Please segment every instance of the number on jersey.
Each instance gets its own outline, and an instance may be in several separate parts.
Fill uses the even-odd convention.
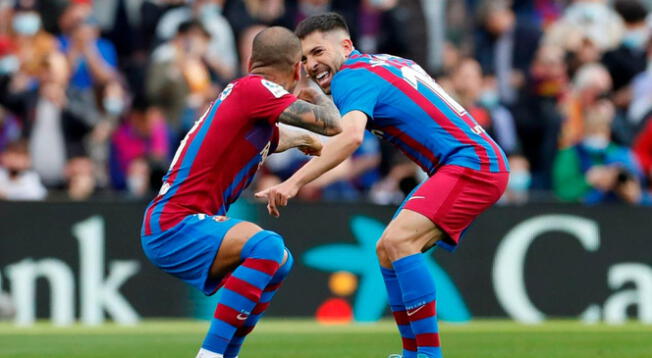
[[[452,109],[459,115],[461,116],[466,113],[465,109],[444,91],[435,81],[419,65],[413,64],[414,65],[401,67],[402,76],[410,85],[416,89],[418,89],[418,84],[420,83],[434,92]]]

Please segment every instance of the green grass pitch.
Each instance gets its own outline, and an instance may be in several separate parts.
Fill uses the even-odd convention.
[[[622,325],[586,325],[571,321],[553,321],[540,325],[526,326],[507,321],[489,320],[478,320],[464,325],[440,324],[445,358],[482,358],[486,357],[533,358],[577,358],[582,357],[652,358],[652,327],[633,323]],[[79,326],[60,328],[43,323],[29,328],[16,327],[8,323],[0,323],[0,357],[5,358],[79,358],[83,357],[104,358],[194,358],[209,322],[193,321],[148,320],[138,326],[128,327],[109,325],[98,327]],[[390,353],[399,353],[400,343],[394,325],[388,321],[367,325],[322,326],[308,320],[281,320],[275,319],[262,322],[248,339],[240,356],[246,358],[384,358]]]

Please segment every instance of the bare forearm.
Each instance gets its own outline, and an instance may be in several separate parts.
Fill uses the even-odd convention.
[[[345,133],[334,137],[323,147],[322,155],[311,160],[287,180],[295,183],[301,187],[311,182],[324,173],[337,166],[345,160],[356,150],[360,143],[354,140]]]
[[[322,118],[323,122],[323,130],[329,132],[325,135],[331,134],[331,135],[339,133],[340,131],[333,133],[333,129],[337,129],[340,128],[339,122],[341,118],[340,114],[338,109],[330,98],[324,94],[319,91],[317,96],[315,96],[314,102],[317,107],[315,111],[320,112],[318,118]]]
[[[98,50],[93,48],[88,48],[84,51],[86,56],[88,66],[91,73],[92,77],[100,83],[105,83],[109,81],[114,75],[114,73],[110,66],[107,64],[98,52]]]
[[[289,149],[304,145],[308,143],[309,136],[307,134],[298,132],[298,131],[289,130],[283,127],[279,127],[279,141],[275,152],[278,153],[283,152]]]
[[[331,100],[325,95],[311,89],[305,97],[299,96],[303,98],[309,97],[305,100],[299,99],[284,111],[279,117],[280,122],[290,125],[304,128],[316,133],[331,136],[340,133],[342,129],[341,118],[338,110]],[[306,92],[305,89],[302,93]]]

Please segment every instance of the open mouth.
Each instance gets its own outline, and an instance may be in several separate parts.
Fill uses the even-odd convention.
[[[330,84],[332,76],[330,70],[323,70],[325,71],[318,72],[314,77],[315,80],[319,86],[323,88],[327,88]]]

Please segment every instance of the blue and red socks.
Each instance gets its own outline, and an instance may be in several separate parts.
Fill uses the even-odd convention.
[[[283,239],[276,233],[269,231],[260,231],[251,237],[244,246],[241,253],[242,262],[225,281],[222,289],[222,293],[210,324],[209,330],[202,345],[202,349],[199,356],[208,352],[213,353],[217,357],[224,354],[233,337],[240,328],[244,326],[249,317],[257,312],[256,307],[263,295],[265,289],[270,283],[277,272],[284,257],[285,249]]]
[[[403,349],[402,354],[402,358],[416,358],[417,354],[417,349],[416,338],[413,332],[407,315],[405,306],[403,303],[403,298],[396,272],[392,269],[381,267],[381,273],[384,280],[388,296],[388,301],[400,334],[401,336]]]
[[[401,316],[401,323],[405,323],[406,318],[415,337],[418,357],[423,358],[442,358],[436,313],[436,290],[434,281],[430,274],[423,254],[419,253],[396,260],[392,263],[402,295],[402,302],[405,308],[405,316]]]
[[[264,290],[259,301],[253,310],[252,313],[242,326],[237,330],[226,349],[224,356],[226,358],[233,358],[237,357],[239,352],[246,337],[250,333],[261,318],[268,307],[273,297],[282,283],[289,273],[293,265],[293,258],[290,252],[285,248],[288,255],[286,261],[278,270],[268,285]]]

